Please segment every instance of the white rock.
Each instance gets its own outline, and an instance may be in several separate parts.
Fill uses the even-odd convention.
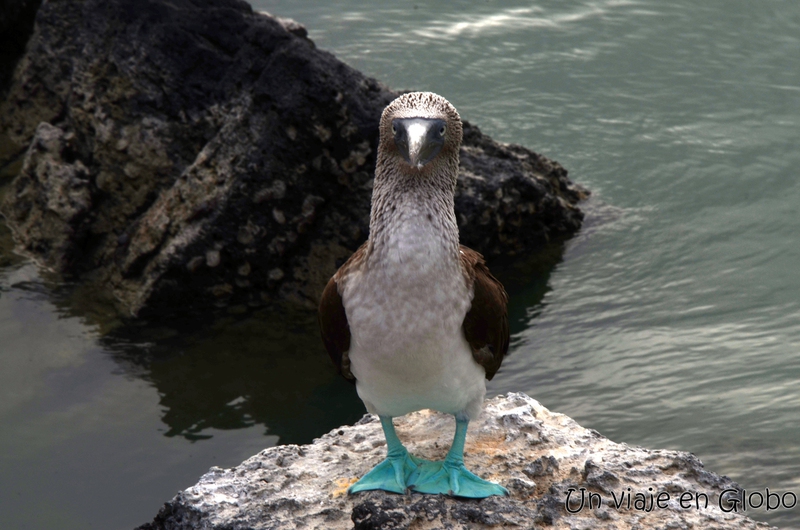
[[[533,399],[518,392],[488,400],[481,418],[469,425],[464,461],[470,470],[509,489],[511,496],[472,500],[412,493],[405,496],[375,491],[348,496],[346,488],[385,457],[385,444],[378,418],[367,415],[354,426],[340,427],[305,446],[287,445],[266,449],[232,469],[213,468],[194,486],[182,492],[164,506],[153,522],[142,526],[139,530],[248,528],[253,529],[295,529],[384,528],[403,529],[549,527],[556,529],[624,529],[628,528],[759,529],[771,528],[737,513],[727,513],[719,507],[719,496],[725,489],[739,489],[730,479],[705,470],[697,457],[685,452],[645,449],[612,442],[595,431],[582,428],[569,417],[549,411]],[[455,425],[451,416],[423,410],[395,420],[397,433],[411,453],[429,459],[443,459],[450,445]],[[594,494],[595,506],[579,509],[582,490]],[[635,508],[636,493],[642,493],[650,511]],[[695,508],[694,498],[708,495],[708,507]],[[680,497],[685,492],[691,500],[691,508],[681,508]],[[619,509],[613,502],[624,494],[625,500]],[[653,503],[661,492],[663,509]],[[564,505],[571,488],[570,512]],[[629,493],[632,509],[626,508]]]

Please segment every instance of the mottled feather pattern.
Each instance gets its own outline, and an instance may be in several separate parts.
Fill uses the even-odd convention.
[[[485,394],[485,379],[494,377],[508,348],[507,296],[501,284],[491,275],[481,254],[460,245],[454,209],[454,194],[458,172],[462,125],[457,111],[446,99],[431,93],[409,93],[398,98],[385,109],[380,122],[380,140],[372,200],[369,239],[336,273],[326,288],[320,304],[320,325],[325,346],[340,373],[348,379],[355,378],[358,392],[370,412],[394,417],[421,408],[430,408],[471,418],[478,414]],[[430,118],[446,121],[445,141],[438,155],[421,167],[413,167],[403,159],[394,140],[391,121],[396,118]]]

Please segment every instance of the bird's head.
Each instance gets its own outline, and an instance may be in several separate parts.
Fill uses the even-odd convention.
[[[445,98],[430,92],[414,92],[400,96],[387,106],[382,115],[380,126],[380,150],[408,170],[420,172],[429,166],[440,166],[437,160],[442,159],[458,165],[458,153],[462,138],[462,125],[458,112]]]

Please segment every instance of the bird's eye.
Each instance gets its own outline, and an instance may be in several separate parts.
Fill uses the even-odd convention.
[[[392,123],[392,127],[391,129],[393,134],[397,134],[396,126],[393,124]]]
[[[439,133],[440,136],[444,136],[444,135],[446,131],[446,127],[444,125],[440,128]]]

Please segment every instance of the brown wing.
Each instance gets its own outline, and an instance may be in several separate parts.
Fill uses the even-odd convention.
[[[336,367],[338,373],[350,382],[354,382],[355,378],[350,370],[350,364],[348,354],[350,346],[351,335],[346,313],[341,296],[338,289],[337,281],[346,274],[353,267],[359,265],[362,261],[366,251],[366,243],[361,246],[335,274],[329,281],[324,290],[319,305],[318,319],[323,342],[330,357]]]
[[[463,327],[466,338],[472,349],[473,356],[478,363],[484,367],[487,379],[491,380],[497,372],[508,349],[509,341],[508,315],[507,310],[508,297],[501,283],[491,274],[481,254],[462,245],[460,249],[461,262],[468,280],[471,282],[474,293],[471,306],[464,320]]]

